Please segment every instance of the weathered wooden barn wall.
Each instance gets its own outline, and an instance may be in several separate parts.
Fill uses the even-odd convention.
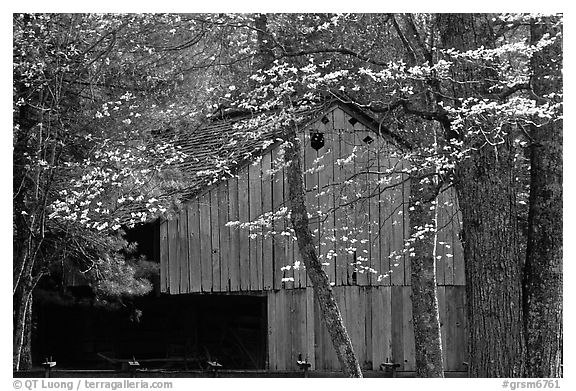
[[[320,256],[326,262],[325,270],[334,285],[382,286],[410,284],[410,266],[407,254],[403,253],[404,240],[408,238],[408,183],[401,173],[394,173],[390,183],[378,183],[379,179],[389,176],[381,173],[391,170],[399,171],[405,162],[389,153],[397,149],[394,145],[376,134],[339,107],[306,128],[301,135],[308,206]],[[300,261],[296,242],[280,234],[263,236],[256,232],[253,240],[247,230],[225,226],[228,221],[247,222],[286,206],[287,191],[283,170],[274,171],[282,158],[276,148],[263,155],[260,160],[241,169],[237,176],[204,191],[181,211],[177,218],[161,222],[161,290],[172,294],[198,292],[228,292],[299,288],[309,286],[305,270],[291,268],[285,271],[280,268]],[[460,229],[452,194],[448,191],[442,194],[439,201],[439,226],[443,228],[439,234],[437,267],[438,285],[464,285],[464,275],[461,245],[458,236]],[[341,255],[328,259],[330,252],[340,245],[338,241],[343,235],[353,239],[348,246],[356,249],[355,253]],[[316,152],[310,145],[311,128],[324,133],[325,146]],[[344,186],[333,186],[346,181],[364,171],[362,181],[350,181]],[[285,229],[285,221],[275,221],[274,230],[278,233]],[[337,163],[351,154],[356,155],[351,164]],[[357,193],[371,196],[351,204]],[[360,272],[354,273],[353,262],[360,262]],[[360,232],[350,232],[350,227],[360,227]]]
[[[415,371],[414,340],[409,286],[336,286],[334,293],[356,353],[363,369],[378,370],[381,363],[392,362],[400,364],[399,371]],[[271,370],[299,370],[296,363],[299,353],[310,362],[313,370],[340,370],[340,367],[326,328],[320,317],[320,313],[311,288],[271,291],[268,296],[268,352],[269,366]],[[464,286],[439,286],[438,291],[443,349],[444,369],[448,371],[465,371],[466,351],[466,329]]]
[[[409,236],[408,205],[409,183],[401,172],[405,162],[391,152],[399,150],[388,138],[378,136],[366,122],[356,120],[353,113],[338,106],[305,128],[301,135],[308,207],[320,257],[326,262],[325,267],[359,358],[365,368],[378,370],[381,363],[388,361],[400,364],[400,370],[414,370],[414,347],[410,295],[410,264],[408,254],[402,251]],[[257,161],[240,169],[237,176],[205,190],[187,204],[176,218],[160,222],[161,290],[173,294],[267,292],[268,320],[268,365],[271,370],[296,370],[296,359],[301,352],[317,370],[340,370],[304,269],[284,268],[300,260],[296,242],[279,233],[287,229],[285,220],[275,220],[273,230],[277,233],[263,236],[257,231],[252,239],[248,230],[225,226],[228,221],[247,222],[286,206],[287,192],[283,170],[274,170],[282,160],[278,148],[272,148]],[[438,198],[438,212],[437,271],[445,366],[445,370],[462,370],[466,355],[463,254],[459,238],[460,220],[453,190],[447,189]],[[324,133],[325,146],[318,151],[311,148],[310,137],[313,130]],[[330,258],[329,254],[344,244],[338,239],[347,235],[349,252]],[[363,177],[361,181],[349,180],[358,176]],[[342,162],[352,154],[351,162]],[[355,272],[354,261],[361,270]],[[392,177],[388,182],[380,180]]]

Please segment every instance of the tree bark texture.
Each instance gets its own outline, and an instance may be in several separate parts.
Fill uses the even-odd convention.
[[[431,226],[431,230],[422,235],[417,235],[418,239],[413,243],[414,251],[410,259],[411,265],[412,315],[414,328],[416,372],[416,377],[444,377],[443,368],[441,335],[436,284],[436,270],[435,253],[437,208],[430,209],[433,205],[429,202],[435,198],[437,184],[423,184],[416,178],[412,178],[411,183],[410,206],[410,227],[412,237],[420,231],[420,227]]]
[[[462,215],[463,227],[462,235],[464,252],[469,342],[469,375],[473,377],[518,377],[523,375],[525,361],[522,303],[522,256],[519,248],[514,165],[514,153],[509,134],[502,133],[503,142],[495,147],[488,144],[481,134],[460,135],[467,146],[475,147],[467,157],[456,164],[454,182]],[[439,14],[437,19],[443,46],[463,51],[484,47],[493,47],[492,31],[488,24],[489,15],[457,14]],[[447,94],[459,98],[477,96],[487,91],[494,71],[489,67],[483,68],[463,63],[455,67],[454,78],[459,81],[448,88]],[[489,134],[492,128],[488,120],[484,126]],[[456,99],[451,105],[459,105]]]
[[[328,277],[324,271],[317,255],[312,234],[309,225],[308,214],[305,202],[305,192],[300,154],[300,145],[299,140],[293,132],[285,149],[285,156],[290,205],[291,221],[296,235],[298,246],[314,291],[323,318],[344,374],[349,377],[362,377],[360,365],[354,352],[352,344],[347,332],[339,309],[336,302]]]
[[[529,208],[529,223],[527,253],[525,269],[525,290],[524,303],[527,356],[527,377],[561,377],[563,327],[562,323],[563,277],[563,232],[562,133],[563,125],[562,120],[550,120],[539,126],[531,126],[531,178]],[[534,93],[541,99],[547,94],[562,91],[562,42],[558,38],[554,43],[535,54],[532,60],[533,74],[532,85]],[[557,32],[550,27],[551,21],[547,18],[539,22],[534,22],[531,27],[531,40],[534,45],[547,33],[553,35]]]

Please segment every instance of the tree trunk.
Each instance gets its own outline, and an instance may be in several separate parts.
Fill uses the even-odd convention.
[[[460,135],[466,146],[474,147],[468,157],[457,163],[455,170],[455,186],[462,215],[468,324],[469,342],[469,375],[473,377],[516,377],[524,375],[524,342],[522,304],[522,257],[520,252],[515,189],[514,155],[509,134],[502,134],[503,143],[496,146],[488,145],[481,134],[471,134],[464,136]],[[488,15],[456,14],[439,14],[437,18],[443,47],[464,51],[475,49],[483,45],[488,48],[494,46]],[[455,66],[453,77],[460,82],[451,84],[448,94],[458,98],[472,97],[487,92],[491,78],[495,77],[493,69],[476,67],[463,63]],[[492,127],[488,121],[484,126],[489,134]],[[457,99],[451,105],[458,105]],[[446,134],[451,138],[455,134]]]
[[[32,365],[31,350],[31,339],[32,299],[32,293],[31,284],[24,282],[19,285],[16,293],[13,297],[13,370],[30,370]]]
[[[435,253],[437,208],[430,209],[432,205],[430,201],[435,199],[435,194],[437,193],[436,184],[424,184],[414,177],[411,181],[410,208],[410,229],[412,238],[417,233],[417,238],[413,245],[414,249],[413,254],[410,259],[411,265],[412,314],[414,329],[416,360],[416,377],[444,377],[443,370],[441,337],[436,282]],[[421,235],[419,227],[431,226],[435,228]]]
[[[562,153],[562,119],[537,126],[533,126],[531,130],[532,143],[531,148],[531,175],[528,240],[525,273],[525,300],[524,304],[527,359],[527,377],[562,377],[561,358],[563,331],[562,323],[563,277],[562,259],[563,254]],[[532,82],[534,93],[540,98],[550,93],[562,91],[562,42],[558,38],[555,43],[535,54],[532,61],[534,75]],[[539,22],[534,22],[531,27],[531,40],[534,45],[548,32],[553,36],[556,32],[547,24],[551,23],[550,18]],[[550,59],[558,59],[555,63]]]
[[[305,191],[301,164],[299,140],[293,132],[286,147],[285,156],[290,205],[291,220],[296,235],[298,246],[320,308],[321,315],[324,320],[343,372],[347,377],[362,377],[360,365],[354,352],[352,344],[345,327],[328,278],[318,258],[309,226],[308,214],[305,202]]]
[[[456,188],[463,221],[463,239],[469,334],[469,375],[475,377],[518,377],[523,375],[524,363],[524,351],[522,322],[521,255],[518,236],[515,188],[513,171],[513,153],[508,145],[500,145],[497,152],[491,148],[480,149],[474,155],[458,164],[456,172]]]

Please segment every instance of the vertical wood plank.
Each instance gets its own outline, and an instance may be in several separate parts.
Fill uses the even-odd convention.
[[[161,287],[161,292],[167,293],[169,288],[169,252],[168,229],[168,221],[164,219],[160,220],[160,255],[161,273],[160,277]]]
[[[404,334],[403,322],[404,316],[404,307],[402,291],[402,286],[396,285],[391,286],[391,329],[392,341],[391,345],[392,351],[392,362],[400,364],[399,370],[404,370],[404,350],[403,346]]]
[[[180,292],[180,267],[178,258],[179,252],[178,227],[178,219],[176,218],[168,221],[168,229],[169,251],[169,269],[168,267],[169,275],[169,289],[168,291],[172,294],[176,294]]]
[[[278,350],[278,370],[288,370],[287,361],[291,354],[291,336],[289,326],[289,317],[288,315],[290,310],[286,298],[288,291],[283,289],[277,292],[277,310],[279,315],[278,318],[278,339],[279,343]]]
[[[380,140],[379,136],[372,134],[374,140],[370,146],[369,163],[369,167],[370,171],[376,174],[370,174],[368,179],[370,200],[369,198],[369,240],[370,262],[369,285],[376,286],[383,284],[377,277],[381,274],[380,241],[380,213],[379,192],[380,188],[379,181],[380,175],[377,174],[380,170],[379,164]]]
[[[446,339],[447,335],[446,332],[447,326],[446,315],[445,286],[437,286],[437,290],[438,306],[440,322],[441,330],[441,334],[443,366],[446,371],[448,369],[447,362],[447,350]]]
[[[390,165],[393,170],[391,183],[399,184],[390,190],[391,202],[391,209],[390,213],[391,217],[391,251],[395,252],[395,256],[391,258],[391,281],[392,285],[404,285],[404,257],[403,253],[404,241],[404,218],[402,185],[400,183],[402,179],[402,175],[400,172],[402,164],[398,157],[390,156]]]
[[[367,145],[363,140],[369,134],[364,131],[354,131],[354,146],[356,150],[355,169],[356,174],[363,173],[356,177],[356,193],[359,198],[354,204],[355,227],[357,230],[356,241],[357,281],[358,285],[365,286],[369,283],[368,269],[370,265],[369,238],[368,232],[369,228],[369,201],[367,197],[370,190],[367,172],[368,168],[368,157],[369,149]],[[347,115],[347,119],[351,118]]]
[[[212,259],[211,255],[212,251],[212,241],[210,215],[210,200],[209,193],[205,193],[199,196],[200,226],[200,250],[201,272],[201,284],[203,292],[212,292]]]
[[[334,185],[333,194],[333,204],[335,209],[334,214],[334,229],[336,257],[332,260],[335,266],[335,281],[336,285],[343,285],[347,283],[347,275],[346,256],[343,250],[344,246],[342,242],[343,231],[343,227],[346,226],[344,219],[344,214],[341,208],[343,191],[342,180],[342,168],[340,164],[342,155],[341,148],[342,138],[340,129],[335,128],[333,115],[333,111],[330,116],[332,126],[333,138],[333,160],[334,164],[333,169],[333,181]]]
[[[446,286],[446,307],[447,329],[447,368],[450,370],[464,370],[463,363],[465,360],[466,348],[465,321],[466,323],[465,308],[465,288],[461,286]]]
[[[315,354],[316,350],[315,343],[315,325],[314,302],[314,293],[312,288],[307,287],[305,291],[306,319],[306,358],[311,365],[310,370],[316,370],[316,358]]]
[[[377,288],[373,288],[373,299],[372,306],[373,310],[372,321],[372,337],[373,345],[372,358],[374,369],[378,370],[381,364],[385,362],[392,362],[396,359],[393,355],[392,342],[392,326],[391,293],[392,287],[388,286],[382,286]]]
[[[263,156],[261,164],[262,164],[262,213],[270,213],[273,211],[272,204],[272,195],[273,191],[272,186],[272,175],[271,177],[272,163],[271,152],[269,152]],[[263,236],[263,254],[262,261],[263,283],[263,289],[268,290],[273,288],[273,240],[272,235]]]
[[[286,237],[280,234],[285,230],[285,219],[275,219],[273,223],[273,228],[276,233],[273,238],[273,285],[274,289],[280,289],[282,286],[282,281],[283,273],[282,268],[288,264],[285,255]],[[278,149],[271,150],[272,158],[272,164],[275,171],[272,180],[272,206],[274,211],[277,211],[281,208],[287,206],[284,196],[284,168],[280,169],[283,163],[279,154]]]
[[[180,268],[180,293],[190,293],[189,270],[189,265],[188,250],[189,242],[188,237],[188,222],[187,209],[185,208],[179,213],[178,220],[178,240],[179,244],[178,248],[179,252],[178,256]]]
[[[353,286],[346,288],[348,294],[346,297],[346,307],[348,314],[348,320],[350,329],[350,333],[353,343],[354,349],[361,366],[366,360],[365,329],[366,315],[364,310],[365,308],[365,301],[361,293],[361,289],[366,289],[359,286]]]
[[[437,233],[435,253],[436,276],[438,285],[445,285],[445,269],[444,265],[445,251],[445,247],[443,244],[446,240],[446,231],[450,229],[444,226],[447,224],[444,212],[448,206],[448,203],[446,199],[445,193],[441,192],[437,198],[437,227],[438,231]]]
[[[219,206],[218,191],[216,187],[209,191],[211,234],[212,251],[211,252],[212,276],[212,287],[213,291],[217,292],[221,291],[220,254],[219,232],[220,234],[219,223]]]
[[[321,319],[319,306],[317,298],[314,296],[313,304],[314,310],[313,309],[314,321],[314,346],[315,364],[317,370],[321,370],[325,369],[325,352],[324,339],[323,335],[325,330],[324,321]]]
[[[403,326],[404,330],[403,334],[404,364],[404,369],[410,371],[415,371],[415,348],[414,333],[412,315],[411,286],[404,286],[402,289],[404,309],[403,312]]]
[[[285,266],[290,266],[282,272],[282,277],[285,281],[282,282],[282,287],[286,289],[293,289],[296,285],[296,280],[299,276],[298,272],[295,271],[293,267],[295,260],[295,251],[298,251],[297,243],[294,239],[293,234],[294,233],[290,219],[286,219],[284,222],[284,229],[291,235],[287,236],[284,236],[284,254]],[[289,187],[287,181],[287,173],[283,170],[284,183],[283,190],[283,197],[289,210],[291,206],[289,198]],[[294,279],[291,281],[288,279]]]
[[[324,265],[324,269],[331,283],[335,283],[335,268],[334,259],[332,259],[332,254],[334,250],[334,244],[333,240],[334,234],[334,215],[333,210],[334,206],[333,189],[332,185],[333,181],[334,164],[332,151],[334,147],[334,134],[329,129],[324,131],[325,146],[318,151],[319,161],[318,184],[318,199],[317,197],[318,209],[322,212],[318,226],[319,249],[318,254]]]
[[[247,291],[251,289],[250,280],[250,243],[249,233],[247,229],[239,229],[239,236],[240,274],[240,289],[243,291]],[[240,222],[245,223],[250,220],[249,209],[249,186],[248,167],[243,167],[238,174],[238,198],[239,220]]]
[[[254,221],[262,214],[261,169],[260,162],[256,162],[249,165],[249,185],[250,221]],[[263,285],[262,270],[262,239],[261,230],[259,229],[252,231],[257,234],[255,238],[250,240],[250,261],[251,265],[250,270],[250,283],[253,290],[261,290]]]
[[[200,225],[199,218],[198,199],[194,199],[188,203],[187,207],[188,229],[188,250],[189,270],[190,292],[201,292],[201,273],[200,250]]]
[[[240,233],[238,227],[233,227],[229,229],[229,270],[230,290],[234,292],[240,290]],[[238,179],[234,177],[228,180],[228,185],[229,217],[230,221],[239,221],[238,189]]]
[[[403,181],[402,188],[402,205],[403,213],[402,217],[403,228],[402,245],[405,249],[406,240],[410,238],[410,215],[409,211],[410,191],[410,186],[409,175],[406,173],[402,173],[401,180]],[[411,285],[411,259],[409,256],[409,252],[404,252],[403,258],[404,266],[404,275],[405,285]],[[409,170],[409,162],[406,160],[402,160],[402,170]]]
[[[224,181],[218,185],[218,197],[219,233],[220,276],[220,291],[230,291],[230,281],[229,274],[230,264],[230,228],[225,225],[230,221],[229,216],[229,193],[228,189],[229,185],[229,181]]]
[[[268,370],[277,370],[277,346],[279,339],[276,331],[278,329],[276,316],[277,317],[276,311],[277,311],[276,297],[276,293],[273,291],[269,291],[267,295],[267,320],[268,349]]]
[[[454,266],[454,285],[465,285],[465,274],[464,259],[462,243],[460,239],[460,233],[462,229],[462,222],[461,213],[459,209],[455,190],[452,188],[450,192],[450,198],[452,202],[452,214],[454,217],[451,231],[452,237],[452,250]]]
[[[392,220],[391,195],[389,191],[381,191],[379,196],[380,216],[380,220],[379,227],[381,260],[380,264],[382,277],[382,285],[391,286],[391,249],[392,227]],[[385,148],[380,155],[379,160],[380,169],[383,174],[380,178],[384,180],[389,177],[385,170],[390,169],[389,148],[385,143]],[[384,182],[383,188],[386,186],[386,182]]]
[[[341,122],[344,127],[342,130],[341,147],[342,158],[347,160],[352,156],[354,143],[354,133],[345,127],[343,114],[340,110],[334,110],[335,122]],[[356,254],[348,252],[342,257],[346,268],[347,281],[345,283],[351,285],[357,282],[357,273],[355,270]],[[356,223],[354,206],[350,205],[342,208],[343,224],[344,227],[355,227]],[[346,182],[354,173],[355,166],[353,157],[351,162],[344,164],[341,168],[341,181]],[[355,198],[353,182],[344,185],[343,192],[344,203],[348,203]],[[349,238],[355,238],[355,234],[348,229],[344,229],[341,233]],[[352,247],[350,241],[344,243],[346,247]],[[340,116],[336,114],[342,113]],[[342,118],[335,119],[341,116]]]
[[[366,348],[365,361],[366,364],[364,368],[370,370],[374,370],[372,360],[373,355],[372,350],[373,345],[372,342],[372,293],[375,288],[372,287],[362,288],[361,293],[364,301],[363,312],[365,314],[365,318],[364,327],[365,325],[364,333],[365,337],[363,342]]]

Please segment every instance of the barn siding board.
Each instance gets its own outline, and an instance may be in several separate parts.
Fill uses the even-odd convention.
[[[450,194],[452,213],[453,219],[451,227],[452,241],[452,251],[454,263],[454,285],[459,286],[465,285],[465,276],[464,259],[462,243],[460,239],[460,233],[462,229],[461,221],[461,213],[458,208],[456,192],[452,187]]]
[[[238,227],[231,227],[229,230],[229,268],[230,290],[234,292],[240,290],[240,233]],[[239,221],[238,189],[238,178],[230,178],[228,181],[228,199],[229,217],[230,221]]]
[[[179,251],[178,262],[180,266],[180,293],[188,293],[190,289],[189,271],[190,267],[188,253],[189,240],[188,239],[188,221],[187,210],[183,209],[179,214],[178,219],[178,249]]]
[[[410,214],[409,210],[410,192],[410,182],[407,173],[403,173],[401,177],[402,183],[402,202],[403,218],[401,219],[403,228],[402,243],[402,250],[406,249],[406,241],[410,236]],[[409,252],[403,251],[404,273],[404,277],[405,285],[411,285],[411,260],[409,254]],[[409,170],[409,165],[408,161],[402,161],[402,170]]]
[[[365,348],[364,366],[363,367],[364,369],[373,370],[372,361],[372,346],[373,348],[372,339],[372,289],[368,288],[364,288],[361,293],[364,300],[362,310],[365,315],[364,330],[364,341],[363,341]]]
[[[445,288],[444,286],[443,286],[437,286],[437,291],[438,307],[440,323],[441,334],[442,350],[443,368],[448,371],[447,360],[446,330],[447,328],[446,313]]]
[[[279,341],[278,337],[276,332],[278,327],[277,324],[277,310],[276,295],[272,292],[268,294],[266,302],[267,302],[267,325],[268,347],[268,365],[267,369],[272,370],[277,370],[277,345]]]
[[[258,161],[248,165],[249,185],[249,211],[250,221],[253,222],[261,215],[262,211],[261,178],[262,180],[260,162]],[[251,238],[249,246],[250,250],[250,290],[258,290],[262,289],[263,280],[262,275],[262,237],[258,228],[258,230],[254,227],[253,233],[257,234],[255,238]]]
[[[250,241],[248,229],[239,229],[240,270],[240,289],[247,292],[250,288]],[[248,168],[246,166],[238,172],[238,197],[239,219],[240,223],[247,223],[249,220],[249,195]]]
[[[230,228],[225,225],[230,221],[229,214],[228,181],[226,181],[217,186],[218,198],[218,204],[219,208],[218,212],[219,220],[219,238],[220,272],[220,287],[221,291],[229,291],[230,281],[229,275],[230,263]]]
[[[170,272],[169,267],[169,252],[168,229],[168,221],[163,219],[160,223],[160,251],[161,273],[161,292],[168,292]]]
[[[277,302],[280,315],[278,325],[279,335],[278,335],[280,344],[278,358],[278,370],[288,370],[288,363],[286,357],[287,353],[289,354],[291,335],[289,325],[289,309],[287,301],[287,295],[290,290],[281,290],[277,292],[278,298]]]
[[[403,252],[404,230],[404,220],[406,217],[403,210],[403,203],[402,186],[400,183],[402,176],[399,171],[401,165],[398,158],[392,156],[390,159],[391,168],[393,169],[393,179],[392,183],[397,185],[390,191],[391,201],[391,235],[390,239],[391,243],[391,250],[394,255],[391,260],[391,281],[392,285],[404,285],[404,256]]]
[[[387,191],[381,191],[379,195],[380,218],[379,227],[379,234],[381,265],[382,285],[387,286],[391,286],[391,260],[390,256],[391,252],[391,242],[392,233],[391,229],[392,225],[391,210],[391,202],[390,193]],[[390,165],[389,157],[386,155],[384,156],[380,156],[379,163],[381,172],[383,172],[382,179],[387,178],[386,170],[388,170]],[[380,186],[387,186],[385,184]]]
[[[179,273],[180,265],[178,261],[179,251],[178,228],[178,219],[173,219],[168,221],[168,234],[169,252],[168,250],[169,258],[169,293],[174,294],[180,293],[179,278]]]
[[[354,225],[357,229],[356,240],[356,257],[357,265],[356,269],[357,277],[357,284],[364,286],[368,285],[368,275],[366,271],[369,261],[369,246],[366,242],[368,239],[367,224],[369,200],[362,198],[354,197],[358,198],[354,206],[354,217],[355,215]],[[355,184],[356,192],[361,197],[366,197],[368,183],[366,171],[367,169],[367,155],[368,149],[366,145],[362,140],[367,134],[366,132],[356,131],[352,128],[354,135],[355,162],[354,167],[354,173],[362,173],[357,177],[359,181]],[[351,118],[347,115],[347,119]]]
[[[394,285],[391,288],[391,297],[392,341],[392,362],[396,363],[400,365],[399,369],[404,371],[404,354],[403,341],[404,337],[403,320],[404,316],[403,313],[404,307],[402,291],[402,286]]]
[[[346,302],[347,306],[349,326],[352,330],[351,334],[353,339],[354,350],[362,367],[366,357],[365,332],[366,315],[364,311],[365,307],[365,299],[363,296],[364,288],[357,286],[350,289],[344,289],[350,294],[346,296]]]
[[[196,199],[187,204],[188,234],[188,241],[189,279],[190,283],[189,292],[201,292],[201,269],[200,246],[200,228],[199,217],[198,200]]]
[[[415,370],[415,347],[413,323],[412,312],[411,287],[407,286],[402,287],[403,303],[404,306],[403,311],[403,336],[404,364],[404,370],[413,371]]]
[[[210,213],[210,221],[211,243],[212,248],[211,248],[212,282],[212,289],[215,293],[221,291],[220,278],[221,278],[220,267],[220,250],[219,235],[220,231],[219,218],[219,204],[217,187],[209,191]]]
[[[356,255],[351,249],[345,256],[346,267],[347,271],[347,284],[351,285],[356,284],[357,280],[356,265]],[[354,138],[354,134],[347,129],[342,129],[341,150],[343,153],[343,158],[347,159],[353,154]],[[345,227],[354,227],[356,215],[354,205],[344,206],[342,211],[345,218]],[[342,179],[345,183],[354,173],[355,163],[352,161],[343,165],[342,175]],[[353,184],[345,184],[344,189],[345,203],[352,201],[355,197]],[[356,239],[356,235],[348,229],[346,229],[341,233],[347,237]],[[346,244],[345,242],[346,247],[353,248],[349,240]]]
[[[447,223],[444,218],[445,214],[444,213],[447,207],[447,201],[443,192],[441,192],[437,198],[437,225],[436,244],[434,256],[435,256],[436,273],[437,285],[445,285],[445,269],[444,265],[445,251],[445,246],[440,243],[446,241],[446,236],[444,227]]]
[[[465,370],[463,363],[465,361],[467,341],[465,330],[466,323],[465,310],[465,290],[460,286],[446,286],[446,317],[448,326],[447,329],[447,367],[451,370]]]
[[[273,211],[272,204],[272,182],[271,171],[272,169],[271,156],[270,152],[263,156],[261,164],[262,164],[262,214],[270,213]],[[263,244],[262,268],[263,278],[263,289],[268,290],[273,288],[273,240],[271,235],[267,232],[266,236],[262,238]]]
[[[391,287],[387,286],[383,286],[376,288],[372,288],[372,342],[373,346],[372,353],[372,361],[374,370],[378,370],[381,364],[385,362],[392,362],[393,358],[391,345],[392,337],[392,324],[391,301]]]
[[[319,154],[320,158],[319,163],[321,167],[318,173],[318,207],[323,213],[319,223],[319,255],[321,260],[325,264],[323,268],[328,276],[330,282],[335,283],[335,265],[331,258],[329,258],[334,250],[334,245],[332,240],[334,225],[334,215],[333,210],[334,202],[332,186],[331,186],[333,175],[333,167],[332,150],[334,147],[333,135],[331,131],[325,131],[324,135],[325,141],[325,146],[319,150]]]
[[[278,289],[282,288],[282,281],[283,273],[282,268],[287,265],[287,261],[285,255],[286,240],[284,235],[280,235],[285,231],[285,218],[280,218],[273,221],[273,227],[275,234],[273,237],[273,283],[274,289]],[[284,197],[284,170],[282,167],[283,163],[282,158],[279,154],[277,149],[271,150],[272,158],[272,163],[274,170],[274,174],[272,178],[272,205],[275,212],[279,211],[283,207],[287,206]]]
[[[210,215],[210,200],[209,193],[207,192],[199,196],[200,226],[200,249],[202,289],[203,292],[212,292],[212,241]]]
[[[316,370],[316,357],[315,334],[315,327],[314,304],[314,292],[312,288],[306,288],[305,294],[306,298],[306,353],[305,357],[307,361],[311,364],[310,370]]]

